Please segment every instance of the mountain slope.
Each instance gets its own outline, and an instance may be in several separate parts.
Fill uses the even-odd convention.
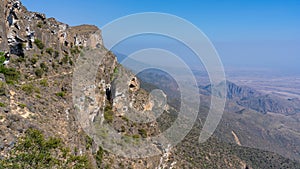
[[[299,120],[299,114],[291,115],[285,115],[278,113],[270,113],[264,114],[238,104],[239,98],[246,97],[250,98],[253,97],[260,97],[265,95],[247,87],[240,87],[234,84],[230,90],[229,93],[233,99],[227,99],[225,110],[221,121],[214,135],[220,140],[236,144],[232,131],[237,135],[242,146],[250,147],[278,153],[287,158],[298,160],[300,157],[300,150],[298,145],[300,142],[299,133],[300,135]],[[176,88],[176,83],[170,76],[163,72],[156,70],[148,70],[140,73],[138,76],[143,80],[141,85],[150,91],[155,88],[159,88],[165,91],[170,97],[168,97],[169,104],[176,106],[180,104],[180,92]],[[201,95],[201,105],[202,109],[208,109],[210,102],[209,90],[206,90],[204,85],[200,91],[205,95]],[[203,123],[207,116],[206,111],[200,111],[199,117]],[[175,89],[171,87],[175,85]]]

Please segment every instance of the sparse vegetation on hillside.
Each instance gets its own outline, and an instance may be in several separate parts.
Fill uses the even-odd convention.
[[[14,68],[9,68],[3,65],[3,64],[5,60],[4,53],[2,52],[0,52],[0,73],[4,74],[6,81],[9,84],[13,84],[17,82],[18,82],[18,81],[20,77],[20,72],[18,71]]]
[[[19,103],[18,106],[23,109],[26,107],[27,107],[27,105],[23,103]]]
[[[112,123],[113,121],[114,115],[114,111],[113,113],[111,105],[107,105],[105,108],[104,112],[104,116],[105,120],[109,123]]]
[[[0,107],[6,107],[5,103],[0,102]]]
[[[49,55],[53,55],[51,54],[55,51],[54,50],[53,48],[47,48],[46,50],[46,54],[47,52]]]
[[[34,56],[30,59],[29,60],[32,64],[33,65],[37,63],[38,59],[36,56]]]
[[[48,87],[49,86],[48,81],[47,79],[43,79],[40,81],[40,85],[44,87]]]
[[[6,59],[4,55],[4,52],[0,52],[0,64],[2,65]]]
[[[52,138],[45,138],[41,131],[34,129],[30,129],[26,131],[25,136],[20,138],[17,144],[10,152],[9,156],[4,158],[0,160],[0,168],[11,169],[36,168],[92,168],[87,156],[85,155],[80,156],[74,155],[70,152],[69,148],[64,146],[60,138],[50,137]]]
[[[23,84],[21,87],[22,90],[27,94],[29,94],[27,95],[34,93],[32,92],[40,93],[40,92],[39,88],[36,87],[31,83],[27,84]]]
[[[43,76],[44,72],[45,71],[41,68],[37,68],[36,70],[35,68],[35,75],[39,78],[41,78]]]
[[[62,59],[60,63],[63,64],[67,64],[69,60],[69,56],[67,55],[65,55]]]
[[[103,158],[104,151],[102,147],[100,146],[99,145],[99,149],[96,154],[95,157],[98,169],[99,168],[101,168],[101,166]]]
[[[138,131],[140,135],[144,138],[148,137],[147,136],[147,131],[144,129],[139,129]]]
[[[55,93],[56,96],[63,98],[66,94],[66,93],[62,91],[60,92]]]
[[[17,82],[18,82],[18,81],[20,77],[20,72],[18,71],[14,68],[7,68],[3,66],[0,66],[0,73],[3,73],[5,75],[6,81],[9,84],[13,84]]]
[[[41,40],[37,39],[36,40],[35,38],[34,43],[38,48],[42,50],[42,48],[43,50],[45,46]]]
[[[91,148],[93,143],[93,139],[87,135],[85,138],[86,140],[86,148],[87,150]]]
[[[54,53],[54,58],[58,58],[59,56],[59,52],[55,50]]]
[[[78,46],[74,46],[74,47],[70,49],[71,55],[73,55],[73,56],[80,53],[80,48],[79,50]]]
[[[113,74],[111,75],[111,79],[112,81],[115,77],[116,79],[116,75],[117,77],[119,70],[117,65],[114,69]]]
[[[5,83],[1,81],[0,82],[0,96],[3,95],[5,95]]]
[[[43,63],[40,63],[40,67],[43,71],[48,72],[49,69],[46,63],[45,62],[41,62]]]

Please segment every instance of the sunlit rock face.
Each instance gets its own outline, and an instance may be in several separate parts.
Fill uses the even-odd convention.
[[[62,52],[65,52],[68,47],[72,47],[76,46],[81,47],[89,47],[93,48],[102,46],[103,44],[101,32],[96,26],[90,25],[83,25],[71,27],[52,18],[48,18],[43,14],[35,12],[30,12],[17,0],[6,0],[1,5],[0,44],[1,48],[11,52],[9,53],[19,56],[24,56],[28,50],[34,50],[33,45],[35,39],[39,39],[43,42],[45,46],[50,46],[57,50],[62,49]]]

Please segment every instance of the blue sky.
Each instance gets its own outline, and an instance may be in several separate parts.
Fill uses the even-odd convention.
[[[141,12],[161,12],[173,14],[183,18],[191,22],[201,29],[212,41],[216,47],[225,66],[226,67],[235,67],[264,68],[290,72],[300,72],[300,47],[300,1],[296,0],[251,0],[198,0],[129,0],[79,0],[57,0],[45,1],[23,0],[23,4],[30,10],[45,13],[47,17],[54,17],[61,21],[70,25],[91,24],[101,27],[117,18],[130,14]]]

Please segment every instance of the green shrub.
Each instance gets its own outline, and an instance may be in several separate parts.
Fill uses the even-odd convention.
[[[93,139],[87,135],[85,141],[86,139],[86,148],[87,150],[91,148],[93,143]]]
[[[43,44],[41,40],[37,39],[36,40],[35,38],[34,43],[38,48],[42,50],[43,48],[44,50],[45,45]]]
[[[18,81],[20,77],[20,72],[15,69],[16,68],[7,68],[3,66],[0,66],[0,73],[3,73],[5,76],[6,82],[10,84],[12,84]]]
[[[0,102],[0,107],[6,107],[6,105],[4,103]]]
[[[114,80],[114,79],[117,75],[119,71],[117,65],[114,69],[113,73],[112,73],[110,78],[112,79],[110,80]]]
[[[42,69],[46,72],[48,72],[48,67],[45,62],[44,62],[40,63],[41,70]]]
[[[72,60],[71,61],[71,57],[69,60],[69,64],[72,65],[74,64]]]
[[[54,58],[58,58],[59,56],[59,52],[55,50],[54,53]]]
[[[35,75],[40,78],[43,76],[44,72],[44,70],[40,68],[37,68],[35,71]]]
[[[59,97],[63,97],[67,94],[66,93],[62,91],[54,94]]]
[[[78,46],[74,46],[74,47],[70,49],[71,55],[73,55],[73,56],[80,53],[80,48],[79,50]]]
[[[140,135],[144,138],[148,137],[147,136],[147,131],[144,129],[139,129],[138,131]]]
[[[5,57],[3,52],[0,52],[0,73],[4,74],[5,77],[8,84],[13,84],[19,80],[20,76],[20,72],[18,71],[14,68],[8,68],[3,65],[4,60],[5,62]]]
[[[23,84],[21,87],[22,90],[27,94],[29,94],[27,95],[34,93],[32,92],[40,93],[40,92],[39,88],[35,87],[32,83],[28,84]]]
[[[49,86],[48,81],[47,79],[43,79],[40,81],[40,85],[46,87],[48,87]]]
[[[130,120],[125,116],[120,117],[122,118],[122,120],[126,121],[128,123]]]
[[[69,60],[69,57],[70,56],[66,55],[62,58],[61,63],[66,64],[67,64]]]
[[[27,105],[22,103],[20,103],[17,105],[23,109],[26,107],[27,107]]]
[[[96,153],[95,157],[98,169],[99,168],[101,168],[101,166],[103,158],[104,151],[102,147],[100,146],[99,145],[99,149]]]
[[[25,84],[21,86],[21,88],[25,93],[29,94],[33,93],[34,89],[34,86],[31,84]]]
[[[0,52],[0,64],[3,65],[3,64],[6,59],[4,55],[4,52]]]
[[[36,94],[36,98],[41,99],[42,97],[40,94]]]
[[[140,137],[140,135],[136,134],[132,136],[132,138],[137,139],[141,138]]]
[[[37,57],[32,57],[30,60],[30,61],[32,64],[33,65],[37,63],[38,59]]]
[[[37,57],[37,58],[41,57],[41,54],[34,53],[33,56],[33,57]]]
[[[0,82],[0,96],[3,95],[5,95],[5,83],[1,81]]]
[[[53,55],[51,54],[55,51],[54,50],[53,48],[47,48],[46,50],[46,54],[47,52],[49,55]]]
[[[113,122],[114,114],[110,105],[108,105],[105,107],[104,114],[104,118],[108,123],[112,123]]]
[[[114,73],[117,74],[118,73],[118,69],[117,65],[114,69]]]

